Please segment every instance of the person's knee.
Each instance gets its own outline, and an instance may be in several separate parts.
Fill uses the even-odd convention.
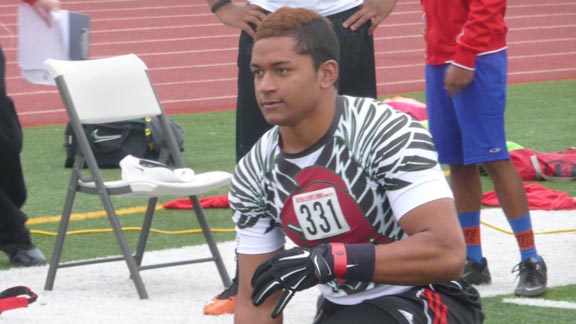
[[[479,175],[478,166],[476,165],[450,164],[450,172],[451,176],[459,177],[460,178],[464,178],[475,177]]]
[[[510,172],[514,172],[515,171],[513,166],[510,160],[499,160],[501,161],[497,161],[487,162],[482,164],[483,167],[491,178],[498,178],[505,175],[510,174]]]

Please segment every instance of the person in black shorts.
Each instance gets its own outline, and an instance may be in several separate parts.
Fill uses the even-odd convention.
[[[235,168],[229,198],[237,230],[238,288],[235,323],[282,323],[284,309],[294,295],[303,290],[317,287],[322,295],[314,323],[426,323],[481,323],[484,317],[478,292],[461,278],[466,258],[465,243],[456,212],[453,195],[440,167],[430,134],[414,119],[374,99],[337,95],[340,55],[338,39],[327,19],[308,9],[282,8],[264,18],[256,32],[250,67],[253,74],[256,98],[266,121],[274,126],[262,136]],[[286,237],[296,247],[286,248]]]
[[[340,56],[341,54],[340,77],[338,88],[339,94],[377,98],[377,90],[373,33],[378,26],[390,13],[396,4],[396,0],[373,0],[367,1],[345,0],[329,0],[304,2],[289,0],[284,1],[252,0],[245,3],[233,2],[226,0],[207,0],[213,12],[223,24],[242,30],[239,41],[237,62],[238,68],[238,93],[236,107],[236,161],[239,161],[271,126],[264,118],[259,109],[254,93],[253,77],[250,67],[254,34],[259,23],[266,15],[283,5],[292,7],[307,6],[329,19],[341,45]],[[216,315],[233,312],[237,287],[237,278],[234,277],[232,285],[210,301],[204,308],[205,314]]]

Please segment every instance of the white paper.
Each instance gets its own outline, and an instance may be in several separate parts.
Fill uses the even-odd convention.
[[[31,6],[24,4],[19,7],[18,14],[19,35],[18,36],[18,60],[22,75],[29,83],[48,85],[55,85],[54,80],[45,69],[44,65],[44,61],[49,58],[63,60],[69,60],[69,12],[65,10],[52,11],[52,27],[49,27],[45,22],[34,10]]]

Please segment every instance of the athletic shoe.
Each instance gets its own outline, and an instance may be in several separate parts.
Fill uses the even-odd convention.
[[[43,265],[46,263],[46,259],[42,253],[34,244],[30,243],[24,244],[16,244],[0,245],[0,251],[6,253],[10,261],[13,265],[18,266],[26,267]]]
[[[233,314],[235,310],[236,305],[236,301],[238,289],[238,283],[236,278],[234,278],[230,286],[228,287],[222,292],[211,300],[209,303],[204,306],[204,314],[208,315],[212,315],[216,316],[226,314]]]
[[[539,261],[534,258],[530,258],[521,262],[513,268],[512,272],[518,272],[519,282],[514,294],[517,296],[528,297],[536,297],[545,294],[547,287],[547,268],[544,261]]]
[[[462,278],[474,285],[489,284],[491,283],[491,276],[488,267],[486,258],[482,258],[482,263],[479,263],[472,259],[468,258],[465,263],[464,273]]]

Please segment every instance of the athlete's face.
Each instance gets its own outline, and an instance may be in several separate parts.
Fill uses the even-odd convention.
[[[295,40],[290,37],[276,37],[259,40],[254,45],[252,54],[251,69],[254,74],[254,81],[256,98],[264,117],[269,124],[284,126],[295,126],[300,121],[309,116],[316,108],[320,99],[321,83],[318,72],[314,67],[312,58],[308,55],[300,55],[295,52]]]

